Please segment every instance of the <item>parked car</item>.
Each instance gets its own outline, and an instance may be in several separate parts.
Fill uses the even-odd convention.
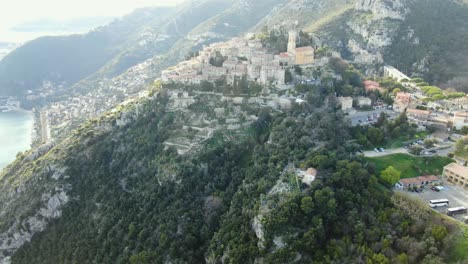
[[[441,192],[440,191],[437,187],[436,189],[436,186],[435,186],[430,189],[437,192]]]
[[[385,152],[385,149],[383,148],[379,148],[380,153],[381,152]]]
[[[374,148],[374,151],[378,153],[380,151],[376,148]]]

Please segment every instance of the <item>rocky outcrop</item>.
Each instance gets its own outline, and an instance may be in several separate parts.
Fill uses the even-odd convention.
[[[404,0],[362,0],[357,2],[355,6],[356,10],[367,12],[371,12],[373,15],[373,20],[386,19],[397,19],[401,20],[404,19],[405,9]]]
[[[367,50],[366,47],[362,47],[358,42],[353,39],[349,39],[347,47],[348,49],[354,56],[354,61],[357,63],[366,64],[383,63],[383,55],[379,52],[372,53]]]
[[[407,13],[406,0],[397,0],[393,1],[381,0],[360,0],[355,5],[354,9],[346,20],[343,20],[348,37],[345,47],[347,51],[351,54],[351,59],[357,63],[365,65],[369,65],[369,69],[374,70],[376,65],[381,65],[384,63],[383,56],[385,49],[391,45],[392,41],[396,34],[400,24],[404,20]],[[375,74],[375,72],[367,72],[370,74]]]
[[[4,181],[0,186],[1,191],[0,195],[1,207],[0,218],[5,222],[9,222],[8,226],[4,226],[0,231],[0,264],[9,264],[11,255],[24,244],[30,241],[34,234],[43,231],[51,220],[61,217],[63,206],[69,202],[70,198],[66,193],[71,189],[70,185],[60,183],[61,179],[68,178],[64,174],[66,169],[55,164],[43,168],[41,172],[33,174],[29,180],[22,183],[17,188],[12,188],[12,186]],[[40,197],[35,196],[36,190],[40,186],[46,189]]]

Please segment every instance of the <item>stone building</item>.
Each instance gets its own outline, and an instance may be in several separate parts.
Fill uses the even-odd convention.
[[[407,109],[406,114],[407,112],[407,117],[410,119],[423,122],[427,122],[428,121],[430,117],[431,111],[426,110],[412,109]]]
[[[351,109],[352,109],[353,105],[353,98],[351,97],[338,97],[338,101],[341,106],[341,109],[344,111]]]
[[[464,126],[468,126],[468,111],[460,111],[462,112],[457,112],[454,114],[453,123],[453,127],[459,130],[463,128]]]
[[[398,112],[403,112],[407,109],[411,102],[411,94],[409,93],[402,92],[398,92],[395,97],[394,104],[393,109]]]
[[[314,62],[315,50],[310,46],[303,47],[297,48],[296,45],[297,34],[296,31],[290,31],[289,33],[288,48],[288,55],[293,58],[294,64],[299,65],[301,65],[310,64]]]
[[[420,176],[418,177],[401,179],[395,186],[399,189],[402,189],[407,190],[416,187],[418,188],[424,186],[438,184],[440,183],[440,179],[437,176],[431,175],[427,176]]]
[[[468,167],[465,167],[456,163],[452,163],[447,165],[444,167],[443,175],[448,181],[466,189],[468,189]]]
[[[361,97],[357,97],[356,102],[357,106],[360,107],[367,106],[371,106],[372,104],[372,100],[370,98],[359,96]]]

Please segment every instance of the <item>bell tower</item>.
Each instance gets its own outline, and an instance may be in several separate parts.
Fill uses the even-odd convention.
[[[289,31],[289,36],[287,52],[290,53],[294,53],[295,51],[296,45],[296,41],[297,35],[296,31]]]

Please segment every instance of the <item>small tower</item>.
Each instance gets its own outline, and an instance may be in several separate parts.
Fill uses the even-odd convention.
[[[289,31],[288,50],[287,48],[287,52],[290,53],[294,53],[295,51],[296,45],[296,41],[297,35],[296,31]]]

